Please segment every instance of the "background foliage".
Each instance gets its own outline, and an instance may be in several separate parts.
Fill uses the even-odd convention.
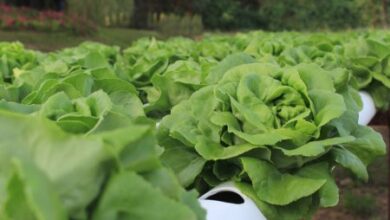
[[[241,29],[288,30],[336,30],[348,28],[373,27],[385,27],[389,21],[387,13],[389,5],[386,0],[280,0],[276,1],[270,0],[85,0],[81,1],[77,0],[47,0],[43,1],[31,0],[0,0],[1,2],[17,6],[27,6],[42,9],[64,10],[70,14],[77,14],[89,19],[99,25],[103,26],[130,27],[142,29],[169,30],[173,31],[186,28],[185,33],[198,33],[204,28],[208,30],[236,30]]]
[[[319,0],[315,1],[309,0],[280,0],[276,1],[270,0],[195,0],[190,1],[178,0],[165,1],[147,0],[141,1],[135,0],[135,5],[133,25],[136,27],[142,26],[147,28],[148,25],[145,13],[175,13],[181,15],[192,15],[197,14],[201,15],[203,26],[207,29],[211,29],[230,30],[260,28],[268,30],[272,30],[333,29],[352,28],[372,26],[385,26],[388,22],[387,10],[388,8],[387,0]]]

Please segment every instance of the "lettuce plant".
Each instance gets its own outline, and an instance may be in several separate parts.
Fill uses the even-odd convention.
[[[162,158],[163,162],[173,169],[184,186],[202,191],[226,181],[234,181],[241,190],[253,199],[268,219],[308,219],[317,208],[333,206],[338,203],[338,189],[332,176],[332,170],[335,165],[340,165],[350,170],[360,179],[367,180],[368,176],[366,166],[377,156],[385,153],[385,145],[380,135],[367,127],[358,125],[357,120],[360,102],[357,93],[349,84],[349,72],[344,69],[325,70],[314,64],[302,64],[292,67],[281,68],[277,65],[264,63],[248,63],[234,66],[228,69],[217,83],[203,88],[193,93],[189,100],[184,101],[174,107],[169,115],[163,118],[158,130],[159,144],[165,148]]]
[[[353,72],[354,83],[357,88],[366,90],[373,96],[376,106],[382,110],[386,110],[390,108],[390,66],[389,62],[390,56],[390,40],[385,38],[379,37],[372,34],[373,36],[362,37],[346,42],[344,48],[345,48],[344,56],[346,64]]]
[[[32,69],[39,65],[38,61],[41,54],[37,52],[25,49],[23,45],[17,42],[11,43],[5,42],[1,42],[0,45],[0,97],[8,99],[14,99],[18,94],[16,86],[14,84],[15,78],[20,74],[27,70]]]
[[[172,172],[162,166],[158,157],[160,151],[154,139],[154,123],[145,121],[133,122],[127,121],[126,125],[115,128],[107,126],[104,128],[110,128],[91,134],[77,135],[63,131],[56,123],[38,115],[27,115],[4,110],[0,110],[0,127],[1,131],[0,152],[1,163],[0,176],[0,219],[40,219],[45,220],[60,219],[142,219],[146,220],[159,219],[188,219],[195,220],[204,218],[204,213],[196,201],[196,194],[192,192],[187,192],[180,186]]]
[[[172,219],[193,220],[201,220],[205,218],[205,213],[197,202],[197,193],[193,191],[186,191],[179,183],[173,172],[162,165],[159,157],[162,150],[156,143],[155,132],[155,123],[146,117],[136,89],[131,83],[120,78],[115,71],[116,49],[100,45],[84,44],[79,47],[48,55],[34,68],[19,73],[11,83],[16,94],[12,99],[3,95],[0,104],[0,165],[0,219],[39,219],[43,220],[62,219],[119,219],[168,220]]]
[[[244,51],[260,60],[268,59],[281,65],[286,65],[293,66],[302,63],[316,63],[325,69],[330,70],[341,67],[345,68],[352,73],[350,82],[355,88],[369,92],[373,96],[376,107],[385,111],[389,109],[390,101],[390,86],[388,66],[389,48],[390,41],[386,33],[378,31],[371,32],[325,33],[298,34],[296,33],[280,33],[276,34],[272,33],[255,32],[249,35],[253,37]]]

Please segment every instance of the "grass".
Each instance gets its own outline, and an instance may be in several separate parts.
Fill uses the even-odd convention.
[[[23,43],[27,48],[39,50],[44,51],[52,51],[60,49],[66,47],[70,47],[75,46],[79,44],[84,41],[94,41],[103,43],[111,45],[117,45],[123,48],[129,47],[131,43],[138,38],[150,36],[159,37],[158,32],[143,30],[139,30],[120,28],[100,28],[100,30],[95,34],[91,36],[76,36],[70,33],[63,32],[47,33],[43,32],[25,31],[6,31],[0,30],[0,41],[19,41]]]

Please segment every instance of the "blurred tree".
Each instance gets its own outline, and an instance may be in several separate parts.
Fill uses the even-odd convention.
[[[387,27],[388,25],[388,1],[386,0],[382,0],[383,17],[384,24],[383,22],[384,27]]]
[[[261,19],[266,25],[266,29],[275,30],[286,30],[318,29],[320,28],[331,29],[354,28],[368,25],[364,17],[367,12],[365,9],[365,4],[366,0],[318,0],[314,1],[310,0],[302,0],[298,1],[294,0],[282,0],[278,1],[268,0],[263,0],[259,12]]]
[[[173,13],[180,15],[187,14],[193,14],[193,5],[196,0],[134,0],[134,11],[133,15],[131,19],[131,26],[135,28],[149,28],[148,20],[151,14],[156,14],[158,20],[162,14],[166,14]]]
[[[387,4],[387,0],[385,3],[384,0],[363,0],[364,10],[365,13],[362,13],[362,16],[365,20],[368,25],[375,27],[382,26],[380,27],[386,26],[389,21],[387,15],[387,10],[389,6]]]
[[[201,14],[203,26],[208,29],[219,29],[223,30],[246,29],[259,28],[273,30],[278,30],[283,29],[292,30],[326,28],[332,29],[351,28],[365,26],[371,22],[370,18],[375,19],[379,13],[380,21],[387,20],[382,18],[387,16],[387,0],[380,0],[383,4],[376,5],[380,10],[373,14],[368,8],[369,2],[379,0],[319,0],[314,1],[310,0],[236,0],[135,0],[135,8],[132,20],[132,26],[136,28],[150,28],[149,21],[151,15],[156,16],[158,21],[162,14],[174,13],[178,15]]]
[[[149,0],[134,0],[134,9],[133,15],[131,19],[131,26],[135,28],[141,29],[149,27],[148,26],[148,16],[151,11],[151,1]]]
[[[260,0],[196,0],[198,1],[193,1],[195,10],[198,13],[202,15],[203,24],[206,28],[213,29],[223,29],[225,30],[241,28],[258,28],[263,26],[258,13],[258,9],[260,5]]]

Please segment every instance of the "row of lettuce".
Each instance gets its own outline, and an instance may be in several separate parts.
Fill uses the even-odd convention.
[[[330,172],[337,164],[349,170],[362,180],[368,180],[366,166],[376,157],[385,153],[386,148],[381,136],[370,128],[357,124],[361,103],[357,90],[366,90],[372,95],[378,108],[387,111],[390,101],[390,33],[378,31],[343,33],[270,33],[256,32],[232,35],[209,35],[198,41],[184,38],[175,38],[165,41],[143,38],[121,52],[118,47],[89,43],[51,53],[44,53],[28,50],[18,43],[0,43],[0,159],[0,219],[35,219],[39,220],[64,219],[177,219],[190,220],[205,219],[205,212],[197,201],[198,195],[223,182],[231,181],[253,200],[268,219],[309,219],[319,207],[329,207],[338,204],[338,188]]]

